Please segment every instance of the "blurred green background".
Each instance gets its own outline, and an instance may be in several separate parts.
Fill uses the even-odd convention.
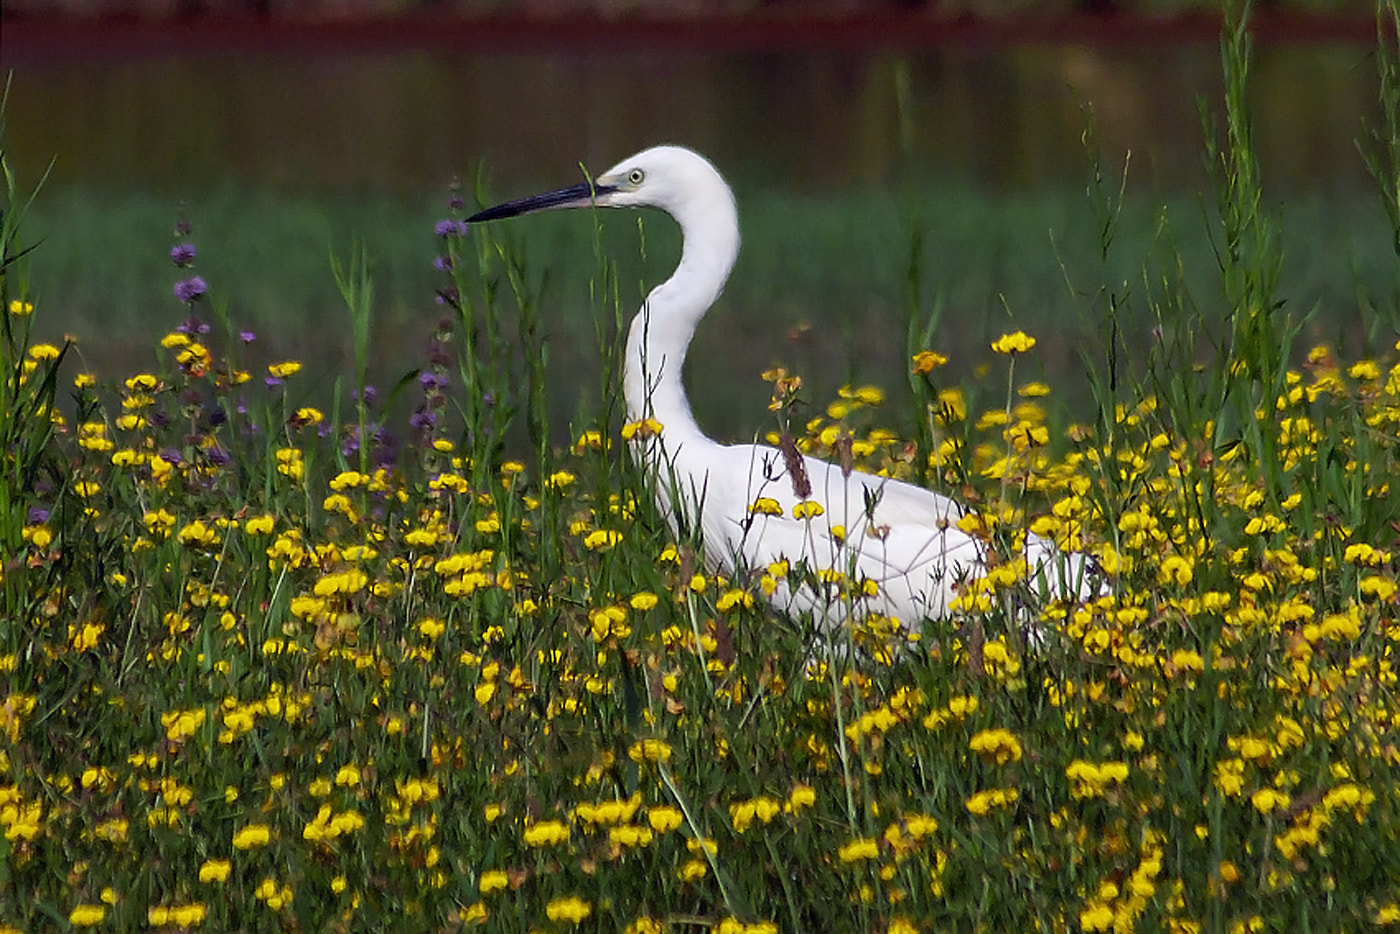
[[[32,210],[33,280],[47,337],[76,334],[86,367],[109,379],[152,364],[155,340],[182,320],[168,253],[179,214],[193,223],[199,271],[238,327],[257,332],[253,360],[297,358],[309,363],[308,399],[324,398],[335,377],[353,372],[348,323],[327,260],[359,238],[368,246],[377,279],[373,379],[386,385],[420,362],[437,319],[434,222],[445,216],[449,185],[459,178],[471,205],[477,178],[493,200],[572,183],[654,142],[682,142],[708,155],[730,179],[739,201],[745,246],[727,293],[700,331],[686,372],[701,424],[723,438],[744,438],[770,425],[761,370],[778,363],[802,373],[817,401],[848,381],[903,387],[910,266],[922,282],[917,315],[941,310],[934,346],[952,358],[949,379],[968,377],[990,360],[987,341],[1020,327],[1041,340],[1023,373],[1051,381],[1071,408],[1086,398],[1080,353],[1100,353],[1102,282],[1133,296],[1179,252],[1195,305],[1209,321],[1221,313],[1209,232],[1214,198],[1204,154],[1201,109],[1219,111],[1219,51],[1209,28],[1170,42],[1108,41],[1100,26],[1080,40],[949,43],[917,48],[672,37],[652,41],[619,25],[620,41],[542,48],[525,21],[520,44],[445,50],[386,40],[386,51],[317,39],[313,30],[253,51],[229,49],[197,26],[169,25],[158,53],[134,42],[96,43],[96,50],[8,47],[7,156],[27,184],[53,169]],[[1372,45],[1339,40],[1263,42],[1252,74],[1257,146],[1288,254],[1282,288],[1288,313],[1310,316],[1305,339],[1339,342],[1356,354],[1393,343],[1396,267],[1389,229],[1357,149],[1377,97]],[[596,405],[598,358],[587,283],[597,272],[586,211],[499,223],[490,233],[520,244],[531,280],[544,286],[555,430]],[[604,214],[605,253],[617,261],[627,309],[670,271],[679,241],[665,217],[645,215],[643,260],[635,213]],[[1091,110],[1105,169],[1128,172],[1128,200],[1113,251],[1102,259],[1084,135]],[[1131,344],[1149,346],[1156,325],[1145,303],[1135,302]]]

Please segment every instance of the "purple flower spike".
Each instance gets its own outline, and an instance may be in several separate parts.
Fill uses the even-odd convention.
[[[467,226],[465,222],[451,219],[446,219],[438,222],[435,228],[436,235],[443,238],[448,238],[460,236],[465,236],[467,232]]]
[[[192,264],[196,258],[197,252],[195,246],[187,242],[176,245],[172,249],[170,255],[173,262],[178,266],[183,268]]]
[[[177,326],[176,330],[182,333],[192,336],[206,334],[210,332],[210,325],[202,321],[192,314],[188,319]]]
[[[178,300],[184,303],[191,303],[199,299],[207,291],[207,285],[200,275],[176,283],[174,287],[174,293]]]

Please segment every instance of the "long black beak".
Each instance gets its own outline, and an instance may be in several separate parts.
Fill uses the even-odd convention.
[[[605,186],[596,186],[590,183],[581,183],[573,186],[501,204],[481,211],[466,219],[469,224],[516,216],[554,209],[586,207],[594,204],[597,196],[611,192],[612,188]]]

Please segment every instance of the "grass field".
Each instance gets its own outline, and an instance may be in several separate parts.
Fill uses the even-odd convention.
[[[78,280],[22,227],[27,194],[8,174],[0,231],[0,468],[0,930],[507,931],[1353,931],[1400,925],[1400,713],[1396,700],[1400,608],[1400,367],[1393,324],[1356,312],[1357,354],[1309,337],[1297,257],[1324,253],[1266,211],[1247,130],[1247,34],[1228,30],[1218,195],[1209,208],[1220,258],[1183,251],[1184,279],[1119,205],[1113,181],[1090,193],[1076,255],[1092,260],[1063,312],[1088,318],[1104,346],[1080,366],[1090,411],[1066,426],[1051,418],[1060,388],[1035,374],[1051,336],[1020,317],[956,345],[947,317],[929,329],[935,271],[906,259],[887,266],[900,342],[883,391],[856,383],[793,403],[791,372],[759,378],[800,447],[825,456],[846,445],[857,469],[916,480],[968,503],[960,528],[983,539],[992,560],[943,620],[893,620],[860,610],[872,583],[785,562],[718,576],[695,535],[674,532],[628,449],[616,383],[619,323],[632,311],[636,274],[610,264],[616,228],[543,227],[592,260],[578,338],[592,357],[597,415],[565,432],[546,403],[560,364],[541,347],[549,310],[532,287],[543,259],[487,232],[424,239],[421,258],[393,259],[372,291],[363,253],[340,247],[327,287],[296,263],[289,307],[319,307],[334,289],[347,349],[337,382],[309,383],[311,362],[280,353],[275,301],[260,318],[220,296],[259,277],[198,224],[163,243],[161,264],[109,286],[114,305],[169,323],[148,344],[149,364],[94,380],[72,346],[51,339],[49,276]],[[431,269],[435,254],[451,260],[427,286],[448,296],[408,378],[367,393],[391,269]],[[1110,583],[1088,601],[1035,601],[1012,554],[1029,531],[1094,557]],[[1393,122],[1376,143],[1382,203],[1396,205],[1400,134]],[[793,620],[771,612],[764,599],[780,583],[812,590],[821,612]],[[878,255],[909,256],[910,231],[895,222]],[[1190,301],[1186,283],[1208,283],[1229,314]],[[1146,278],[1113,265],[1132,252],[1155,255]],[[738,304],[776,302],[757,285],[735,286]],[[836,536],[813,507],[814,533]],[[1386,89],[1400,72],[1384,54]]]
[[[926,179],[909,182],[907,192],[846,190],[821,195],[739,189],[744,248],[727,293],[698,334],[688,378],[701,424],[723,438],[747,439],[768,427],[762,370],[778,364],[803,373],[820,399],[849,382],[872,383],[901,394],[909,268],[918,269],[921,316],[940,309],[936,338],[957,380],[974,376],[979,349],[1007,329],[1033,329],[1042,345],[1033,372],[1057,386],[1057,401],[1081,419],[1093,411],[1079,352],[1104,356],[1101,309],[1087,296],[1104,281],[1130,287],[1135,300],[1121,310],[1122,325],[1138,347],[1148,343],[1157,324],[1141,294],[1145,275],[1180,256],[1187,279],[1179,285],[1212,324],[1221,317],[1222,296],[1201,198],[1187,193],[1159,197],[1134,190],[1125,201],[1114,247],[1102,261],[1092,202],[1082,190],[993,191]],[[266,355],[304,359],[307,400],[324,397],[355,355],[326,254],[363,241],[373,264],[376,288],[372,382],[386,386],[420,364],[443,309],[434,300],[440,280],[432,265],[435,221],[444,215],[447,191],[415,204],[386,194],[348,198],[271,195],[233,187],[204,193],[184,206],[202,248],[201,272],[242,328],[255,332]],[[37,326],[45,340],[74,334],[84,366],[107,379],[155,363],[150,349],[179,314],[168,307],[168,244],[181,205],[153,194],[68,188],[42,191],[29,218],[31,237],[43,245],[31,256],[31,276],[47,313]],[[1338,190],[1289,195],[1275,204],[1288,252],[1281,285],[1291,314],[1308,317],[1306,340],[1331,344],[1356,357],[1376,353],[1393,327],[1395,284],[1389,228],[1374,190]],[[566,425],[596,417],[601,406],[590,281],[597,269],[589,219],[578,214],[540,217],[491,232],[511,241],[541,298],[541,327],[553,365],[548,398],[560,445],[568,441]],[[670,273],[679,239],[668,218],[642,214],[647,259],[642,260],[637,214],[609,212],[603,216],[603,253],[616,261],[623,305],[639,305],[645,289]]]

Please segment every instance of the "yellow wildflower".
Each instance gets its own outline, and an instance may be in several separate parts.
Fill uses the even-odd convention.
[[[1002,766],[1008,762],[1019,761],[1022,757],[1022,748],[1014,733],[1004,729],[982,730],[973,736],[970,742],[970,748],[982,758]]]
[[[865,860],[878,858],[878,845],[876,840],[869,838],[859,838],[841,847],[838,851],[838,858],[844,863],[850,863]]]
[[[75,927],[91,927],[100,924],[106,916],[106,909],[104,905],[80,904],[72,909],[69,916],[69,922]]]
[[[523,839],[526,845],[533,847],[541,847],[560,844],[568,841],[570,834],[569,828],[560,821],[545,821],[527,825],[523,833]]]
[[[546,916],[552,921],[567,921],[577,923],[581,922],[592,914],[592,904],[573,895],[565,898],[552,900],[546,906]]]
[[[657,833],[664,833],[676,829],[682,822],[683,816],[678,809],[671,807],[656,807],[648,810],[647,815],[648,823]]]
[[[1009,806],[1017,801],[1019,797],[1018,791],[1013,788],[1006,789],[993,789],[973,794],[965,803],[966,810],[977,816],[985,816],[995,808]]]
[[[753,514],[774,515],[780,516],[783,512],[782,508],[778,501],[769,497],[760,497],[748,506],[748,512]]]
[[[810,807],[814,805],[816,800],[816,792],[812,787],[799,784],[794,787],[784,808],[788,812],[795,813],[805,807]]]
[[[249,824],[235,832],[232,839],[232,844],[236,849],[247,850],[260,846],[267,845],[270,841],[271,837],[269,825],[263,824]]]
[[[995,353],[1011,355],[1028,351],[1036,345],[1036,339],[1027,335],[1020,331],[1002,336],[991,344],[991,348]]]
[[[1291,801],[1288,795],[1271,788],[1262,788],[1254,793],[1251,798],[1251,804],[1262,814],[1267,815],[1275,811],[1287,808]]]
[[[604,530],[600,529],[591,532],[585,536],[584,543],[587,548],[598,551],[606,550],[612,547],[622,540],[623,536],[621,532],[614,530]]]
[[[947,357],[934,351],[924,350],[914,355],[912,359],[913,365],[912,372],[916,374],[923,374],[931,372],[935,368],[945,365],[948,361]]]
[[[636,762],[646,761],[664,763],[672,757],[672,746],[659,739],[648,738],[633,744],[628,751],[629,758]]]
[[[231,871],[231,864],[230,860],[208,859],[200,867],[198,874],[199,881],[203,883],[225,882]]]
[[[646,419],[625,424],[621,431],[621,435],[624,440],[630,441],[636,438],[644,439],[657,436],[662,432],[663,426],[660,422],[653,418]]]
[[[1108,931],[1113,927],[1115,916],[1111,907],[1101,902],[1094,902],[1081,911],[1079,917],[1080,925],[1084,931],[1091,932]]]

